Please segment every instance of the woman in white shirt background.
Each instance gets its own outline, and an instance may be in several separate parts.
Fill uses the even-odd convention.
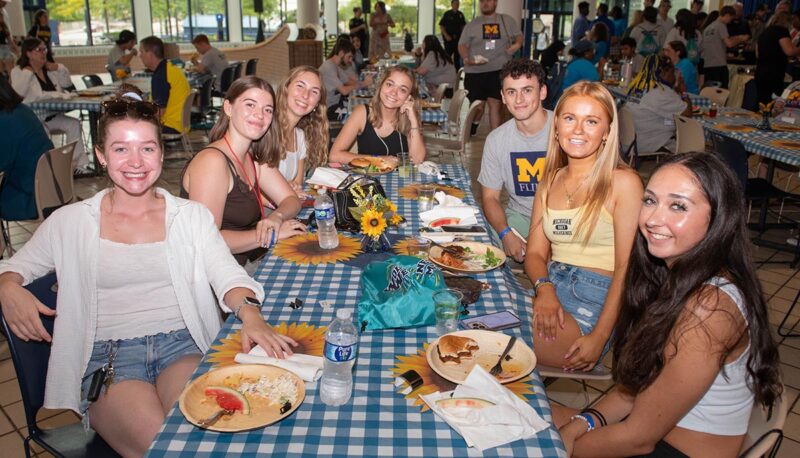
[[[24,98],[23,103],[30,103],[45,99],[55,98],[70,99],[73,95],[65,92],[58,82],[57,75],[53,72],[48,71],[46,58],[47,48],[43,42],[36,38],[27,38],[22,43],[19,58],[16,65],[11,71],[10,77],[13,89]],[[60,131],[65,132],[68,142],[77,141],[73,157],[73,166],[77,172],[84,172],[88,164],[88,157],[84,144],[80,120],[73,118],[61,113],[50,113],[40,116],[48,131]]]
[[[246,352],[257,343],[272,355],[292,354],[293,339],[276,334],[264,321],[259,307],[264,295],[262,286],[250,278],[236,262],[216,226],[209,210],[201,204],[175,197],[155,185],[161,173],[163,158],[158,108],[150,103],[123,98],[105,102],[98,133],[98,161],[106,168],[112,185],[91,198],[59,209],[41,224],[29,241],[10,260],[0,261],[0,304],[11,330],[22,340],[52,341],[44,406],[51,409],[70,409],[88,417],[88,423],[118,452],[125,456],[142,456],[206,350],[220,329],[219,307],[242,320],[242,350]],[[58,278],[57,310],[50,310],[22,286],[55,270]],[[89,385],[98,369],[112,363],[115,375],[94,403],[88,400]],[[56,316],[52,337],[43,328],[40,315]]]

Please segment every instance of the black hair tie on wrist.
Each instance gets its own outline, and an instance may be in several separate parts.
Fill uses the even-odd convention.
[[[581,413],[585,413],[592,414],[598,419],[601,427],[607,426],[607,422],[605,418],[598,410],[591,408],[586,408],[588,409],[584,409]]]

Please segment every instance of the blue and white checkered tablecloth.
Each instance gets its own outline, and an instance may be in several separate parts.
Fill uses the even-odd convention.
[[[27,104],[38,114],[40,112],[67,112],[75,110],[85,110],[91,112],[101,112],[102,97],[76,97],[67,100],[63,99],[46,99]]]
[[[404,457],[467,456],[546,457],[566,456],[558,431],[552,427],[540,432],[533,438],[488,450],[482,454],[477,450],[467,448],[463,439],[431,411],[423,412],[395,390],[390,369],[397,363],[396,356],[413,354],[426,342],[436,338],[435,326],[404,330],[369,331],[362,334],[357,362],[354,371],[354,390],[352,399],[343,407],[328,407],[320,401],[318,383],[307,384],[306,399],[294,413],[279,423],[257,430],[232,434],[215,433],[194,427],[185,420],[177,407],[172,409],[148,453],[149,457],[220,456],[232,454],[259,454],[285,457],[356,456]],[[265,285],[266,295],[264,315],[269,322],[304,322],[326,325],[334,319],[335,310],[324,312],[318,301],[330,300],[336,308],[345,307],[355,309],[359,296],[360,269],[341,264],[298,266],[273,256],[267,256],[254,277]],[[521,328],[504,331],[515,335],[531,345],[529,292],[522,288],[507,266],[475,277],[492,285],[470,309],[472,315],[508,309],[518,313],[524,324]],[[393,173],[380,178],[388,194],[410,222],[398,232],[415,235],[420,226],[417,201],[398,198],[398,188],[410,182]],[[550,407],[538,374],[534,373],[531,381],[535,394],[529,397],[530,403],[545,420],[551,421]],[[464,168],[446,165],[445,169],[453,180],[445,183],[467,190],[466,203],[476,205],[470,190],[470,180]],[[224,337],[241,326],[229,319],[217,338]],[[305,306],[295,311],[287,304],[295,298],[303,299]],[[212,366],[204,359],[194,376],[207,372]],[[490,242],[488,235],[478,240]],[[480,224],[486,221],[479,215]]]
[[[711,118],[705,116],[696,118],[703,126],[708,140],[710,140],[710,131],[732,138],[741,142],[747,151],[771,159],[792,165],[800,166],[800,150],[792,150],[776,146],[770,143],[775,140],[784,139],[800,140],[800,133],[781,131],[765,131],[757,130],[746,132],[738,132],[718,129],[714,126],[721,124],[729,124],[746,125],[755,127],[760,123],[761,119],[757,117],[725,116],[727,114],[744,112],[744,110],[733,108],[721,108],[717,117]],[[772,124],[781,124],[773,120]]]
[[[618,101],[635,101],[636,99],[628,95],[628,88],[626,87],[604,84],[604,85]],[[705,97],[689,93],[688,96],[693,106],[704,108],[709,108],[711,105],[711,100]]]

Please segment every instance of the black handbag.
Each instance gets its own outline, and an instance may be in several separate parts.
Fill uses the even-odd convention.
[[[349,209],[357,206],[350,191],[354,186],[359,185],[368,195],[371,187],[373,195],[387,196],[380,182],[376,179],[372,177],[360,175],[351,175],[340,184],[338,188],[331,193],[334,205],[337,229],[356,233],[360,232],[360,222],[351,213]]]

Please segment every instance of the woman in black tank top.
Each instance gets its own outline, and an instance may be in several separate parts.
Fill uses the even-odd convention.
[[[242,265],[257,258],[280,239],[305,233],[305,226],[293,218],[300,210],[301,204],[291,187],[277,169],[259,165],[274,139],[270,131],[273,116],[275,95],[269,83],[257,77],[249,76],[238,80],[231,85],[223,104],[223,112],[209,135],[211,143],[186,165],[181,182],[181,195],[205,204],[211,211],[226,243]],[[263,209],[273,201],[278,207],[269,214]]]
[[[414,163],[418,164],[425,160],[426,151],[421,132],[420,109],[417,101],[419,94],[418,84],[415,76],[406,67],[397,66],[388,70],[378,85],[379,89],[368,104],[356,106],[335,141],[330,154],[330,162],[348,163],[359,156],[379,156],[392,165],[399,163],[397,157],[400,152],[407,152]],[[358,155],[349,151],[356,140],[358,144]]]

